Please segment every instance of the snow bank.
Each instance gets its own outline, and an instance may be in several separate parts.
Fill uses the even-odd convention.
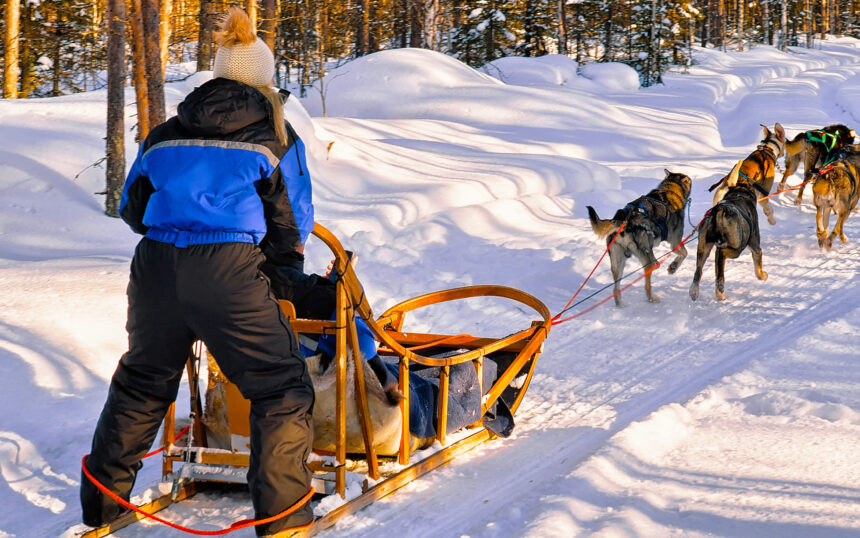
[[[637,90],[640,86],[640,82],[638,74],[635,69],[623,63],[611,62],[605,63],[593,63],[582,66],[581,73],[583,77],[606,89],[616,91],[630,91]]]
[[[536,57],[508,57],[497,59],[481,67],[481,71],[508,84],[527,86],[564,86],[576,79],[578,65],[574,60],[562,55],[547,55]]]

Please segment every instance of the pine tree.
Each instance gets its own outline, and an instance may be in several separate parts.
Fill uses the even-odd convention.
[[[514,47],[514,54],[521,56],[538,56],[547,54],[547,44],[556,32],[553,26],[554,18],[554,11],[557,7],[555,0],[521,0],[516,3],[515,11],[516,16],[513,22],[519,27],[516,33],[518,38]]]
[[[510,9],[509,3],[499,0],[479,0],[471,6],[461,6],[464,15],[461,26],[457,30],[453,38],[455,57],[468,64],[477,67],[496,59],[506,56],[511,53],[515,40],[515,36],[507,27]]]

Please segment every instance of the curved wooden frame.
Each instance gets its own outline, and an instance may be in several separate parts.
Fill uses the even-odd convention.
[[[340,464],[345,463],[345,411],[347,342],[354,356],[360,356],[356,335],[355,316],[361,317],[389,354],[399,357],[400,389],[404,397],[400,405],[402,425],[399,463],[407,466],[409,462],[409,362],[441,368],[437,436],[440,444],[445,445],[449,374],[451,365],[474,361],[481,380],[483,357],[493,352],[503,350],[517,351],[517,356],[509,368],[499,378],[483,399],[481,416],[498,400],[504,390],[517,375],[528,360],[540,353],[543,342],[551,327],[551,314],[543,303],[528,293],[504,286],[486,285],[464,287],[429,293],[402,302],[386,310],[379,319],[375,319],[362,287],[349,261],[350,257],[337,238],[322,225],[316,223],[313,234],[329,247],[335,257],[333,270],[337,271],[337,311],[335,323],[338,404],[337,415],[338,447],[335,460]],[[464,335],[453,337],[442,335],[416,335],[401,332],[406,314],[417,309],[445,302],[487,296],[505,298],[520,302],[536,311],[542,318],[526,329],[500,339],[477,338]],[[365,396],[361,361],[354,361],[356,373],[356,396],[371,476],[375,479],[374,470],[378,468]],[[423,344],[432,343],[453,348],[465,348],[469,351],[441,359],[421,355],[408,348],[416,339]],[[534,359],[511,411],[517,409],[528,387],[536,362]],[[296,332],[305,332],[298,320],[292,324]],[[342,496],[341,481],[337,480],[337,490]],[[312,332],[322,332],[310,326],[304,326]]]
[[[333,270],[337,272],[335,321],[298,319],[290,303],[282,300],[281,307],[295,333],[334,334],[336,343],[334,362],[336,366],[336,447],[333,464],[313,464],[314,471],[334,473],[335,491],[344,498],[346,490],[346,430],[347,364],[348,350],[355,357],[361,357],[355,319],[361,316],[380,344],[379,353],[399,358],[399,387],[404,397],[400,404],[402,424],[398,461],[405,468],[379,482],[360,496],[317,521],[307,534],[312,534],[330,526],[338,519],[392,492],[422,474],[447,462],[492,436],[480,421],[472,426],[479,428],[476,432],[446,447],[448,381],[451,365],[473,362],[479,383],[482,383],[483,357],[500,350],[517,354],[488,391],[481,384],[481,417],[488,411],[517,376],[526,375],[510,408],[515,413],[527,390],[539,355],[551,327],[551,316],[544,303],[528,293],[506,286],[484,285],[464,287],[428,293],[402,302],[387,309],[379,318],[375,318],[361,285],[350,263],[350,257],[337,238],[323,226],[316,224],[312,233],[329,247],[335,258]],[[432,305],[477,297],[496,297],[516,301],[534,310],[539,317],[527,328],[502,338],[484,338],[467,335],[449,335],[401,332],[407,313]],[[417,463],[409,465],[410,434],[409,429],[409,373],[411,362],[440,368],[437,438],[444,449]],[[355,396],[364,443],[368,475],[375,480],[381,479],[364,382],[364,360],[354,360]],[[173,404],[165,417],[163,443],[163,475],[172,472],[173,464],[186,459],[188,449],[173,445],[170,433],[174,431],[174,408]],[[248,466],[248,454],[199,451],[192,447],[195,463]],[[444,358],[431,357],[414,352],[427,347],[466,350]],[[199,418],[202,410],[197,408],[194,438],[205,441]]]

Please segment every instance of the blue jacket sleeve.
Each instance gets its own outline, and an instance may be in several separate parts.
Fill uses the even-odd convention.
[[[259,183],[257,190],[262,201],[267,225],[267,231],[261,247],[269,262],[275,265],[284,265],[301,269],[303,261],[302,247],[313,228],[314,216],[310,175],[305,163],[304,146],[292,128],[288,126],[288,132],[292,143],[272,175]]]
[[[143,143],[128,175],[124,187],[121,199],[119,212],[122,219],[137,233],[145,235],[148,228],[143,223],[146,207],[154,188],[151,182],[142,169]]]

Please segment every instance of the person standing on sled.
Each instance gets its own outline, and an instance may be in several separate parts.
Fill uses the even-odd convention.
[[[95,478],[112,491],[128,500],[143,456],[152,443],[168,407],[175,399],[186,360],[195,339],[203,340],[225,374],[251,402],[251,450],[248,481],[257,520],[280,514],[308,493],[312,476],[306,462],[311,446],[314,393],[308,371],[292,332],[259,268],[266,259],[285,266],[297,257],[314,223],[310,181],[302,142],[284,119],[281,94],[270,87],[274,73],[274,55],[256,34],[246,13],[232,7],[222,25],[213,79],[194,90],[179,106],[177,115],[152,130],[142,145],[124,186],[120,214],[133,230],[143,235],[132,260],[128,297],[129,351],[119,360],[85,465]],[[80,488],[84,523],[100,527],[119,515],[123,510],[84,477]],[[261,537],[313,521],[312,507],[306,504],[286,517],[255,528]]]

